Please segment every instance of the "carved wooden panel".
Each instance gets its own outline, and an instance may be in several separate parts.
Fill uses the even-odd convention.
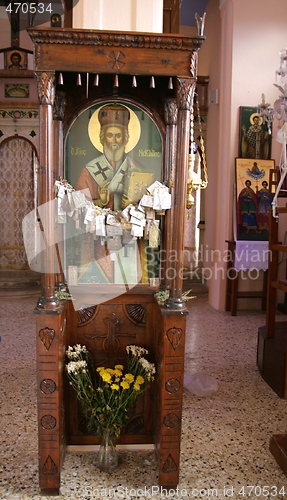
[[[86,345],[92,355],[95,366],[113,367],[117,364],[126,365],[127,357],[126,346],[133,344],[148,348],[152,361],[154,357],[154,309],[156,305],[152,295],[145,297],[143,296],[135,297],[129,302],[126,298],[125,302],[121,303],[121,297],[112,302],[101,304],[93,308],[84,309],[76,313],[78,321],[73,342]],[[123,442],[153,442],[152,433],[153,410],[151,399],[154,390],[154,386],[136,401],[136,406],[129,413],[129,418],[119,441]],[[95,443],[95,431],[87,432],[87,425],[80,405],[77,401],[74,392],[70,391],[69,411],[70,415],[70,442],[74,444],[82,442]]]
[[[45,489],[51,487],[51,480],[55,486],[59,482],[63,451],[66,440],[64,421],[63,400],[64,361],[66,345],[66,306],[61,306],[59,310],[48,315],[39,313],[36,318],[37,335],[36,339],[37,359],[37,380],[38,402],[38,427],[39,445],[41,452],[39,456],[39,476],[40,488]],[[55,447],[55,442],[61,443],[61,446]]]

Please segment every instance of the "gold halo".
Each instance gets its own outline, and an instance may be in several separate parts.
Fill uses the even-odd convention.
[[[127,106],[123,106],[128,109],[130,113],[129,130],[129,140],[126,146],[125,151],[127,153],[135,147],[139,140],[141,132],[141,128],[139,120],[137,116],[134,111]],[[89,137],[91,141],[95,148],[101,152],[103,152],[103,146],[100,141],[100,124],[98,118],[98,114],[103,105],[94,112],[89,121],[88,127],[88,131]],[[105,103],[104,107],[108,104],[115,104],[112,102],[108,103]]]
[[[263,121],[262,117],[258,114],[260,113],[253,113],[250,117],[250,122],[252,126],[253,124],[254,117],[256,117],[256,115],[259,119],[259,124],[262,125]]]

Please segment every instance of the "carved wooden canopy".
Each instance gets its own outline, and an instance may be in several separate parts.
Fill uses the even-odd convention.
[[[205,37],[199,37],[193,38],[180,35],[124,32],[112,32],[92,30],[82,30],[65,28],[59,29],[44,28],[40,29],[28,29],[29,34],[35,46],[35,71],[73,71],[95,73],[142,75],[192,77],[196,78],[197,55]]]
[[[40,165],[41,177],[39,185],[39,204],[44,204],[52,199],[54,182],[57,175],[62,177],[62,146],[58,147],[55,137],[61,137],[62,142],[69,125],[82,109],[86,109],[87,105],[108,97],[120,98],[139,104],[152,115],[156,122],[162,129],[165,120],[166,132],[163,167],[165,171],[164,180],[169,181],[173,199],[172,208],[165,221],[165,246],[169,252],[174,251],[178,257],[175,277],[167,280],[170,288],[170,298],[175,300],[171,307],[183,307],[182,295],[182,277],[180,273],[183,260],[183,230],[185,223],[185,208],[188,155],[190,144],[190,127],[193,105],[193,97],[196,85],[198,52],[205,37],[190,37],[172,34],[141,33],[74,29],[66,28],[46,28],[38,29],[30,28],[28,32],[34,44],[34,69],[37,79],[40,108]],[[54,132],[59,125],[53,122],[52,109],[57,91],[64,91],[67,104],[61,134]],[[53,308],[57,306],[53,296],[55,284],[52,277],[46,274],[45,292],[48,296],[46,308]],[[100,75],[100,88],[94,85],[89,75]],[[139,82],[136,92],[131,83],[133,75]],[[157,84],[151,90],[149,81],[154,77]],[[170,79],[176,80],[171,92],[168,83]],[[83,74],[84,86],[75,81]],[[117,76],[121,81],[119,86],[112,83]],[[51,259],[47,250],[46,260],[48,265]],[[52,225],[53,217],[51,212],[48,226]],[[64,84],[59,85],[59,76],[63,77]],[[176,219],[177,225],[171,224]]]

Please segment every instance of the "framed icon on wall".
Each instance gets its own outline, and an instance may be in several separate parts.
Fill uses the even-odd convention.
[[[5,50],[4,55],[4,68],[7,69],[15,71],[20,70],[27,69],[28,65],[28,61],[27,52],[26,52],[19,50],[12,49],[10,50]]]
[[[236,158],[236,193],[235,195],[237,240],[244,240],[267,241],[269,238],[269,212],[273,198],[269,188],[270,178],[270,173],[275,167],[275,160]]]
[[[240,107],[239,146],[239,157],[253,159],[253,158],[262,159],[271,159],[271,150],[272,128],[272,124],[268,130],[267,124],[263,122],[263,120],[256,107]]]

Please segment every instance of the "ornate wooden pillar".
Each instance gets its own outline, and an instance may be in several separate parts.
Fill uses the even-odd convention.
[[[37,389],[38,411],[38,439],[39,471],[39,484],[42,494],[52,495],[59,494],[61,470],[65,452],[66,438],[63,384],[64,382],[64,375],[66,340],[67,316],[68,303],[53,311],[35,309],[36,319],[36,342],[37,364]]]
[[[193,99],[196,83],[196,78],[177,78],[177,93],[178,109],[177,132],[176,168],[175,177],[175,194],[173,216],[173,233],[172,237],[174,257],[174,276],[171,281],[170,296],[165,306],[174,309],[179,309],[184,308],[184,302],[182,298],[183,264],[184,231],[186,216],[186,188],[187,182],[188,160],[190,145],[190,112],[193,105]]]
[[[40,219],[42,235],[42,295],[39,299],[35,311],[37,315],[36,322],[37,378],[38,412],[39,473],[39,482],[42,493],[59,494],[61,468],[65,447],[63,385],[63,376],[66,339],[66,312],[67,306],[61,305],[55,295],[55,273],[57,269],[55,246],[55,217],[53,188],[55,180],[59,172],[59,161],[54,154],[54,135],[53,108],[55,97],[55,77],[54,72],[36,72],[39,101],[40,138],[39,151],[40,164],[39,171],[38,215]],[[59,153],[58,148],[55,153]]]
[[[180,463],[181,429],[182,409],[185,343],[186,317],[188,313],[186,309],[174,311],[161,307],[161,320],[157,322],[160,325],[158,334],[159,338],[157,356],[158,386],[157,414],[156,416],[158,465],[159,485],[171,488],[179,483]]]
[[[40,135],[39,152],[39,189],[38,198],[39,202],[38,213],[40,219],[42,234],[42,243],[45,248],[42,254],[42,296],[38,299],[37,307],[41,309],[52,310],[59,307],[59,302],[54,294],[55,290],[55,271],[56,267],[54,239],[54,224],[55,222],[53,201],[53,190],[55,174],[54,171],[54,150],[53,146],[54,142],[53,123],[53,107],[55,96],[55,72],[36,72],[38,95],[40,104],[39,109]]]

